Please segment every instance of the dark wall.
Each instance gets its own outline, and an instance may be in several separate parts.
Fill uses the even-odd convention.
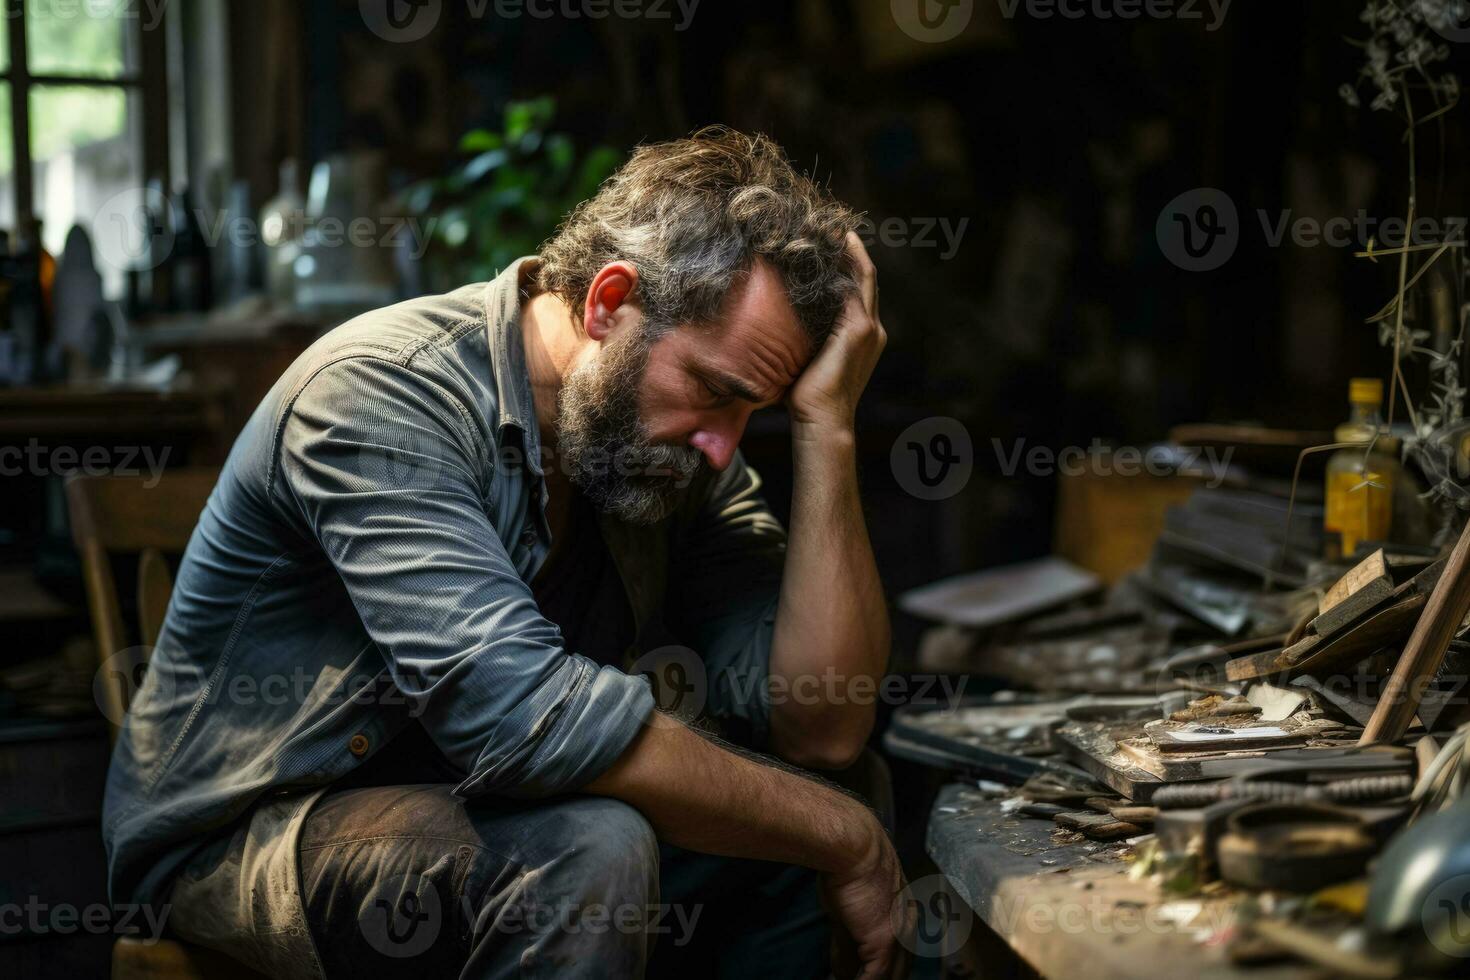
[[[902,233],[872,246],[882,274],[884,318],[892,339],[866,408],[869,499],[889,500],[907,520],[896,577],[917,579],[965,565],[1025,557],[1048,549],[1054,482],[1002,474],[993,440],[1057,448],[1103,440],[1144,444],[1181,422],[1255,420],[1291,428],[1328,428],[1345,413],[1345,382],[1355,373],[1386,374],[1387,359],[1365,319],[1391,295],[1397,267],[1354,259],[1350,248],[1271,246],[1266,231],[1285,216],[1401,215],[1407,174],[1401,124],[1389,114],[1348,107],[1337,90],[1356,76],[1364,55],[1347,40],[1365,34],[1356,0],[1297,0],[1233,5],[1215,30],[1205,3],[1202,20],[1034,17],[999,0],[976,0],[973,28],[948,44],[905,44],[886,1],[741,3],[703,0],[685,31],[667,20],[497,17],[494,5],[444,0],[439,27],[417,43],[388,43],[366,29],[358,0],[310,0],[299,5],[307,156],[360,146],[385,148],[401,181],[444,169],[460,132],[497,121],[506,100],[550,93],[559,98],[559,125],[585,140],[623,148],[716,122],[765,131],[873,220],[899,219]],[[886,466],[894,433],[930,414],[961,418],[976,445],[977,476],[959,500],[938,508],[904,496]],[[1240,214],[1238,250],[1220,269],[1181,271],[1162,251],[1155,231],[1162,208],[1179,195],[1201,186],[1224,190]],[[1456,162],[1467,148],[1459,115],[1420,132],[1421,207],[1446,216],[1467,211]],[[964,227],[951,254],[935,221],[928,246],[915,240],[932,218]],[[1454,45],[1452,69],[1465,66],[1465,45]]]

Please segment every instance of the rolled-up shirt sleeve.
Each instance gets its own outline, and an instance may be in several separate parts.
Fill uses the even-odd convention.
[[[344,584],[369,636],[381,651],[393,681],[410,700],[426,730],[446,756],[468,775],[457,791],[464,796],[488,794],[534,797],[576,790],[608,768],[635,738],[654,703],[647,682],[565,650],[559,629],[543,616],[487,513],[488,470],[497,450],[478,435],[463,406],[438,383],[394,361],[357,355],[319,369],[288,407],[279,429],[279,498],[322,547]]]
[[[714,719],[734,720],[747,727],[752,746],[764,747],[768,741],[770,718],[770,656],[786,550],[786,533],[763,499],[760,478],[738,452],[730,466],[716,477],[678,536],[673,552],[670,607],[678,635],[700,655],[708,676],[706,713]]]

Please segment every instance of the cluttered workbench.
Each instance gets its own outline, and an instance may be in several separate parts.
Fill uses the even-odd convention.
[[[956,893],[957,901],[929,903],[929,910],[944,909],[957,932],[972,928],[971,913],[1038,973],[1051,977],[1087,976],[1091,980],[1126,980],[1146,971],[1156,977],[1244,978],[1272,980],[1310,976],[1311,972],[1296,964],[1246,968],[1231,962],[1225,944],[1243,913],[1240,901],[1219,895],[1187,900],[1161,897],[1150,883],[1131,878],[1126,845],[1099,844],[1076,835],[1057,835],[1049,821],[1027,819],[1007,810],[1002,800],[973,786],[953,784],[944,789],[936,803],[929,833],[929,851]]]
[[[890,754],[952,775],[930,810],[926,850],[941,875],[913,887],[922,925],[949,962],[979,964],[969,932],[1000,942],[1042,976],[1125,977],[1191,975],[1226,977],[1463,975],[1470,967],[1470,797],[1460,793],[1470,782],[1470,614],[1470,530],[1454,533],[1439,547],[1388,539],[1324,541],[1322,503],[1295,503],[1241,476],[1236,484],[1200,489],[1169,508],[1145,564],[1110,583],[1058,557],[959,577],[913,591],[900,599],[905,611],[939,622],[921,641],[920,662],[944,671],[983,676],[1003,689],[984,696],[909,705],[896,712],[884,741]]]

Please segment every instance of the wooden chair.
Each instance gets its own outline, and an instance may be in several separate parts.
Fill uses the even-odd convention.
[[[133,691],[145,668],[148,655],[157,640],[173,587],[166,555],[182,553],[220,472],[216,469],[180,469],[166,472],[155,484],[152,477],[74,476],[67,481],[66,490],[75,547],[80,553],[88,602],[99,659],[109,676],[100,693],[114,740]],[[112,980],[261,980],[260,976],[213,951],[171,939],[145,942],[123,936],[113,945]],[[117,557],[138,556],[138,642],[130,642],[120,604],[112,563]]]

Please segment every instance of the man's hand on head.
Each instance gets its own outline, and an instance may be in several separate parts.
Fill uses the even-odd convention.
[[[848,236],[848,247],[858,288],[849,299],[832,333],[790,390],[788,402],[797,439],[812,439],[834,431],[849,432],[853,429],[856,407],[886,343],[886,334],[879,319],[879,300],[875,266],[860,238],[851,231]]]

